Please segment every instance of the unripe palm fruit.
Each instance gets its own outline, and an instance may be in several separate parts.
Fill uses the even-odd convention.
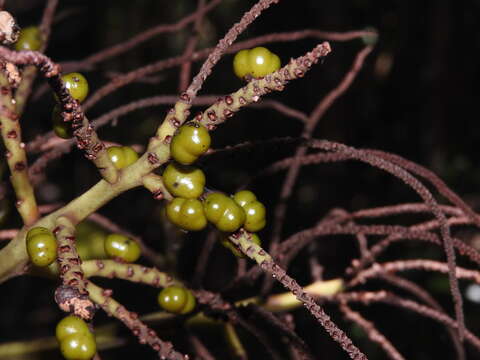
[[[89,360],[93,358],[96,352],[96,343],[93,335],[80,335],[76,334],[74,335],[70,335],[60,342],[60,348],[61,352],[65,359],[70,360]]]
[[[126,262],[135,262],[139,258],[141,254],[141,250],[137,242],[121,234],[110,234],[106,237],[104,245],[106,254],[112,258],[119,258]]]
[[[105,240],[107,233],[100,227],[96,224],[88,220],[80,222],[76,227],[76,245],[77,251],[82,260],[101,259],[107,258],[107,255],[105,251]]]
[[[80,73],[72,72],[74,73],[69,73],[62,76],[61,78],[70,94],[71,97],[81,102],[86,98],[89,92],[89,87],[88,82],[84,76]]]
[[[198,198],[203,192],[206,179],[202,170],[198,168],[186,165],[182,165],[177,163],[171,162],[166,168],[162,175],[164,183],[167,189],[173,196],[185,198]]]
[[[79,335],[91,335],[90,331],[85,321],[78,317],[73,315],[69,315],[64,318],[57,324],[56,329],[56,337],[59,342],[63,341],[66,338],[74,334]]]
[[[26,240],[26,244],[27,252],[32,263],[37,266],[44,267],[49,265],[55,261],[57,257],[57,243],[55,238],[52,232],[46,228],[40,227],[34,227],[27,233]]]
[[[114,165],[118,169],[122,169],[130,165],[135,162],[138,158],[138,154],[131,147],[127,146],[112,146],[107,148],[107,152],[110,158]]]
[[[207,222],[202,204],[198,199],[186,199],[177,197],[167,204],[166,209],[166,216],[173,224],[185,230],[194,231],[201,230],[207,226]]]
[[[23,50],[27,50],[36,51],[40,49],[43,43],[43,38],[42,34],[40,30],[37,26],[29,26],[21,29],[17,42],[15,44],[15,50],[19,51]]]
[[[207,195],[204,201],[204,210],[207,219],[217,227],[220,231],[227,232],[233,232],[239,229],[244,224],[245,218],[245,213],[241,207],[231,198],[219,192]]]
[[[73,135],[73,131],[70,124],[63,121],[63,119],[61,115],[61,111],[59,105],[55,105],[53,110],[52,113],[52,121],[53,129],[56,135],[61,138],[66,139],[70,139]]]
[[[264,47],[258,47],[248,50],[247,49],[239,51],[235,56],[233,62],[233,68],[236,75],[242,79],[246,77],[244,76],[250,75],[255,78],[260,78],[278,70],[281,66],[281,62],[279,57]]]
[[[195,298],[189,290],[182,287],[174,286],[169,287],[165,288],[159,293],[158,298],[158,302],[161,307],[166,311],[178,314],[186,314],[190,312],[195,308],[196,302]]]
[[[250,232],[256,232],[264,228],[266,224],[266,211],[265,207],[261,202],[257,201],[257,199],[253,192],[247,190],[243,190],[236,193],[233,198],[243,209],[245,212],[246,217],[244,227],[244,229]]]
[[[173,137],[170,146],[171,156],[179,163],[185,165],[189,165],[196,161],[199,156],[206,152],[209,148],[211,143],[211,139],[208,130],[202,125],[196,122],[188,122],[179,128]]]
[[[230,241],[229,241],[227,237],[225,237],[221,240],[221,244],[232,252],[236,257],[241,258],[245,258],[246,256]],[[261,240],[258,236],[257,234],[251,234],[251,241],[256,244],[260,246],[261,244]]]

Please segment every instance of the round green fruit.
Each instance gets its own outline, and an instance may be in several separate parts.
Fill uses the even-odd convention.
[[[245,76],[250,75],[254,78],[260,78],[278,70],[281,66],[281,62],[279,57],[264,47],[258,47],[248,50],[247,49],[239,51],[234,57],[233,64],[234,73],[240,78],[245,78]]]
[[[220,231],[227,232],[233,232],[239,229],[243,224],[245,220],[245,213],[241,207],[231,198],[221,193],[212,193],[206,196],[204,203],[204,209],[206,218],[217,227]]]
[[[26,239],[26,244],[27,252],[32,263],[37,266],[43,267],[47,266],[51,264],[56,260],[57,256],[57,244],[56,240],[54,236],[48,229],[40,227],[35,227],[30,230],[27,234]]]
[[[70,360],[87,360],[92,359],[96,352],[96,343],[94,338],[92,334],[88,335],[81,335],[75,334],[67,337],[60,342],[60,348],[61,352],[65,359]]]
[[[173,196],[185,198],[198,198],[203,192],[206,179],[202,170],[191,166],[174,163],[170,163],[162,174],[164,183],[167,189]]]
[[[37,26],[29,26],[21,29],[18,39],[14,46],[15,46],[15,50],[19,51],[24,50],[36,51],[40,49],[43,43],[43,38],[42,34],[40,30]]]
[[[141,254],[141,250],[137,242],[121,234],[110,234],[106,237],[104,245],[106,254],[112,258],[117,258],[121,259],[126,262],[135,262],[139,258]]]
[[[66,338],[74,334],[79,335],[91,335],[90,331],[86,322],[82,319],[78,317],[73,315],[69,315],[64,318],[57,324],[56,329],[56,337],[59,342],[63,341]]]
[[[233,198],[244,210],[246,216],[244,226],[245,230],[252,232],[256,232],[264,228],[266,224],[266,211],[265,207],[261,202],[257,201],[257,199],[253,192],[247,190],[243,190],[235,194]]]
[[[88,83],[86,79],[83,75],[79,73],[73,72],[74,73],[69,73],[62,76],[61,78],[70,94],[72,98],[81,102],[86,98],[89,92],[89,87]]]
[[[134,163],[138,158],[138,154],[131,147],[125,146],[112,146],[107,148],[107,152],[110,158],[114,165],[118,169],[122,169]]]
[[[73,135],[73,131],[70,124],[63,121],[63,119],[61,115],[61,111],[59,105],[55,105],[53,110],[52,113],[52,121],[53,129],[56,135],[61,138],[66,139],[70,139]]]
[[[208,130],[202,125],[196,122],[188,122],[179,128],[173,137],[170,146],[171,156],[179,163],[185,165],[189,165],[196,161],[199,156],[206,152],[209,148],[211,143],[211,139]]]
[[[228,237],[224,237],[221,241],[221,244],[226,248],[230,250],[236,257],[241,258],[246,258],[246,257],[232,242],[228,240]],[[257,234],[251,234],[251,241],[256,244],[260,246],[261,244],[261,240],[258,236]]]
[[[182,287],[175,286],[171,286],[163,289],[158,296],[158,302],[161,307],[166,311],[178,314],[186,314],[190,312],[195,308],[196,302],[195,298],[189,290]]]
[[[166,215],[170,222],[184,230],[195,231],[201,230],[207,226],[207,222],[202,204],[198,199],[188,199],[177,197],[167,204],[166,209]]]

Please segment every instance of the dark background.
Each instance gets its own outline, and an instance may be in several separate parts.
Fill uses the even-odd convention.
[[[302,1],[284,1],[268,10],[240,36],[240,40],[267,33],[314,29],[340,32],[375,27],[380,33],[378,44],[348,92],[330,108],[316,128],[315,137],[342,142],[356,147],[375,148],[395,153],[426,166],[442,177],[449,186],[475,207],[479,201],[478,188],[480,173],[476,148],[478,141],[478,60],[480,49],[479,23],[480,1],[333,1],[306,0]],[[112,45],[159,23],[172,23],[195,10],[196,1],[75,1],[63,0],[58,10],[75,9],[75,14],[55,24],[47,54],[57,61],[78,60],[107,46]],[[349,163],[308,167],[302,170],[290,203],[284,230],[285,236],[311,226],[331,208],[340,207],[350,210],[417,201],[415,193],[392,177],[363,165]],[[0,286],[0,340],[25,339],[49,335],[60,315],[52,300],[53,283],[42,279],[18,278]],[[359,307],[397,347],[407,359],[454,359],[454,353],[446,331],[438,324],[402,310],[376,304],[368,309]],[[342,79],[363,43],[359,39],[348,42],[332,42],[333,51],[322,65],[317,65],[302,79],[291,83],[283,93],[268,96],[307,113]],[[213,133],[213,147],[283,136],[299,136],[302,128],[299,122],[269,110],[245,109]],[[204,161],[209,187],[231,192],[268,164],[292,154],[294,148],[286,144]],[[101,212],[139,234],[154,248],[165,252],[159,206],[145,190],[134,190],[111,202]],[[126,72],[146,64],[180,54],[190,33],[189,28],[178,33],[158,36],[127,53],[98,65],[94,70],[86,73],[92,93],[106,82],[108,72]],[[37,191],[40,201],[68,201],[99,180],[92,166],[76,151],[49,165],[46,182]],[[103,139],[128,144],[145,143],[163,117],[167,106],[133,112],[120,120],[116,127],[107,126],[98,132]],[[87,115],[92,118],[120,105],[147,96],[177,93],[178,71],[176,67],[161,73],[158,85],[136,83],[110,95],[92,108]],[[200,42],[201,47],[212,46],[254,2],[242,0],[226,0],[207,16]],[[340,276],[352,257],[357,255],[356,244],[349,239],[329,238],[320,243],[316,255],[325,268],[325,278]],[[301,309],[295,312],[298,332],[321,358],[343,359],[347,357]],[[53,101],[48,94],[29,105],[22,119],[26,141],[47,130]],[[205,84],[202,94],[223,94],[234,91],[243,84],[231,72],[231,56],[225,56]],[[222,248],[215,248],[206,281],[207,287],[218,291],[228,282],[235,266]],[[144,300],[157,292],[147,288],[122,284],[116,293],[126,306],[142,313],[155,310],[155,302]],[[23,26],[38,23],[44,1],[7,1],[7,7]],[[453,314],[445,277],[422,273],[406,275],[426,287]],[[379,260],[398,258],[443,258],[441,250],[418,244],[396,246]],[[344,322],[334,307],[326,308],[371,359],[386,359],[385,354],[356,328]],[[270,210],[275,206],[283,180],[281,173],[255,182],[252,187]],[[180,250],[178,270],[187,281],[192,275],[196,257],[204,241],[201,233]],[[310,50],[319,40],[306,39],[301,41],[270,44],[269,48],[280,56],[283,63]],[[106,351],[103,358],[122,358],[128,353],[153,358],[151,351],[135,343],[125,349]],[[302,253],[288,271],[304,285],[309,281],[306,253]],[[480,329],[478,305],[465,299],[466,325],[476,334]],[[250,339],[249,355],[260,360],[268,357],[256,342]],[[221,341],[205,338],[218,358],[226,357]],[[395,224],[409,224],[419,218],[394,218]],[[473,232],[464,229],[455,234],[468,240],[473,237]],[[9,228],[19,222],[14,213],[2,227]],[[373,282],[372,289],[385,288],[385,284]],[[268,228],[262,232],[262,238],[268,243]],[[469,359],[479,358],[472,350]],[[48,353],[45,358],[53,358],[57,353]]]

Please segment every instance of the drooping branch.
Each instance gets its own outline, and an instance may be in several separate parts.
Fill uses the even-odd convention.
[[[281,268],[276,264],[268,253],[250,240],[251,235],[242,230],[231,235],[228,239],[247,256],[254,261],[266,272],[272,276],[295,295],[296,298],[304,304],[306,308],[317,320],[324,328],[331,337],[347,352],[351,359],[358,360],[366,360],[367,358],[352,342],[348,336],[332,322],[330,318],[324,311],[304,289]]]

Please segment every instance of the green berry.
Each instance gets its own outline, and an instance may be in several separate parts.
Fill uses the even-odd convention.
[[[221,240],[221,244],[226,248],[230,250],[236,257],[241,258],[245,258],[246,256],[230,241],[229,241],[227,237],[225,237]],[[261,241],[257,234],[251,234],[251,241],[256,244],[260,246],[261,245]]]
[[[190,312],[195,308],[196,302],[195,298],[189,290],[182,287],[174,286],[169,287],[165,288],[159,293],[158,298],[158,302],[161,307],[166,311],[178,314],[186,314]]]
[[[197,198],[204,192],[205,176],[202,170],[191,166],[174,163],[170,163],[162,174],[164,183],[167,189],[173,196],[185,198]]]
[[[233,68],[236,75],[240,78],[245,78],[245,76],[250,75],[254,78],[260,78],[278,70],[281,66],[280,58],[275,54],[271,52],[266,48],[262,47],[257,47],[252,49],[239,51],[235,56],[233,62]]]
[[[264,228],[266,224],[266,211],[265,207],[261,202],[257,201],[257,199],[253,192],[246,190],[238,192],[233,197],[236,202],[242,207],[245,212],[246,217],[244,225],[245,230],[252,232],[256,232]]]
[[[138,154],[130,147],[126,146],[112,146],[107,148],[107,152],[110,158],[114,165],[118,169],[122,169],[130,165],[135,162],[138,158]]]
[[[74,334],[81,335],[87,335],[91,334],[89,329],[85,321],[77,316],[69,315],[64,318],[57,324],[56,329],[56,337],[59,342],[63,341],[66,338]]]
[[[207,195],[204,202],[204,209],[207,219],[217,227],[220,231],[227,232],[233,232],[239,229],[243,224],[245,220],[245,213],[241,207],[231,198],[221,193],[212,193]]]
[[[106,237],[104,245],[106,254],[112,258],[119,258],[126,262],[135,262],[139,258],[141,254],[141,250],[137,242],[121,234],[110,234]]]
[[[67,337],[60,342],[60,348],[61,352],[65,359],[70,360],[87,360],[92,359],[96,352],[96,343],[93,335],[81,335],[75,334]]]
[[[207,226],[207,222],[202,204],[198,199],[188,199],[177,197],[167,204],[166,209],[166,216],[175,225],[185,230],[194,231],[201,230]]]
[[[49,265],[55,261],[57,257],[57,244],[56,240],[54,236],[48,229],[40,227],[35,227],[30,230],[27,234],[26,239],[26,244],[27,252],[32,263],[37,266],[44,267]]]
[[[29,26],[21,29],[18,40],[15,44],[15,50],[19,51],[23,50],[27,50],[36,51],[40,49],[43,43],[43,37],[41,32],[39,28],[35,26]]]
[[[70,139],[73,135],[73,131],[70,124],[63,121],[63,119],[61,115],[61,111],[59,106],[55,104],[52,114],[52,121],[53,129],[56,135],[61,138],[66,139]]]
[[[105,250],[105,239],[107,235],[103,229],[97,225],[89,221],[83,221],[76,226],[76,243],[77,251],[82,260],[101,259],[107,258]]]
[[[88,83],[86,79],[83,75],[79,73],[74,72],[66,74],[61,77],[64,83],[72,98],[73,98],[81,102],[87,97],[89,91],[89,87]]]
[[[199,156],[206,152],[209,148],[211,143],[211,139],[208,130],[202,125],[196,122],[188,122],[179,128],[172,139],[170,146],[171,154],[174,159],[181,164],[189,165],[196,161]]]

